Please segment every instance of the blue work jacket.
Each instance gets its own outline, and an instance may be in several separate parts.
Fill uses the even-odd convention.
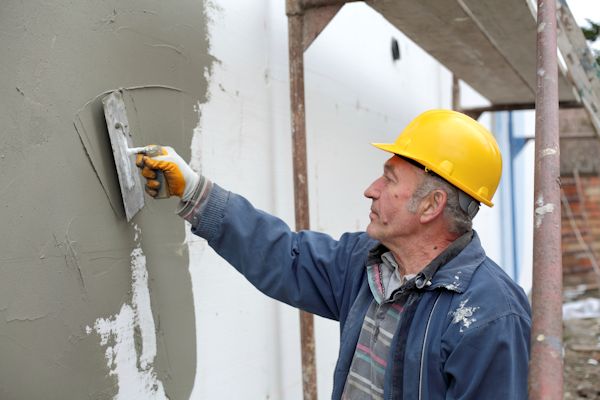
[[[384,399],[526,399],[531,319],[529,302],[525,294],[485,253],[475,233],[469,244],[431,277],[417,275],[415,292],[419,299],[409,326],[396,333],[391,348],[398,348],[394,342],[403,335],[402,358],[395,350],[389,356],[385,374]],[[293,232],[282,220],[254,208],[246,199],[214,185],[206,203],[192,219],[192,232],[206,239],[212,248],[247,278],[254,286],[267,295],[297,308],[340,322],[340,349],[334,375],[333,399],[340,399],[342,394],[366,312],[373,299],[367,280],[366,265],[369,250],[379,245],[364,232],[343,234],[338,241],[325,234],[309,231]]]

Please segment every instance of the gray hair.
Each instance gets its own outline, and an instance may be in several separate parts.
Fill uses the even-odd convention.
[[[408,205],[409,212],[416,212],[419,204],[425,197],[435,190],[443,190],[447,195],[447,203],[444,212],[444,217],[449,224],[449,231],[460,235],[472,230],[472,217],[462,209],[459,199],[459,189],[438,176],[427,172],[423,177],[422,181],[413,194]]]

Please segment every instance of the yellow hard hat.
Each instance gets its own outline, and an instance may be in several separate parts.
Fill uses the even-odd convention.
[[[415,161],[432,171],[476,200],[493,207],[491,200],[498,186],[502,171],[502,160],[498,145],[492,134],[483,126],[473,119],[461,113],[449,110],[430,110],[419,115],[406,127],[393,144],[373,143],[375,147]]]

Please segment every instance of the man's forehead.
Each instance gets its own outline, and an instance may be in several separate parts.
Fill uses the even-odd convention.
[[[402,174],[407,172],[411,170],[415,172],[420,171],[424,172],[424,170],[418,167],[409,161],[398,155],[394,155],[394,156],[388,159],[384,164],[384,171],[395,174]]]

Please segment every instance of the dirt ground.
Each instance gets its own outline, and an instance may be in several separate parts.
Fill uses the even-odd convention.
[[[600,318],[564,320],[564,349],[565,353],[564,364],[564,399],[600,399]],[[600,298],[600,293],[595,276],[585,275],[565,277],[564,302],[579,300],[591,297]]]

